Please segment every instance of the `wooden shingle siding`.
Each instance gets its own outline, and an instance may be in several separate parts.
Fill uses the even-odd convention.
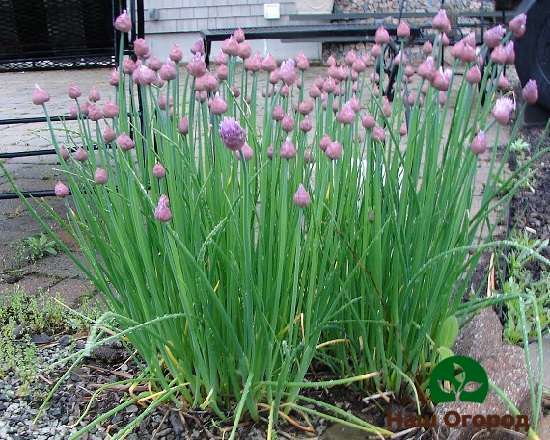
[[[280,0],[281,18],[277,20],[265,20],[263,16],[263,4],[270,1],[255,0],[145,0],[146,34],[181,32],[196,32],[206,29],[214,29],[244,27],[258,27],[290,24],[289,14],[295,14],[295,0]],[[150,9],[157,9],[159,13],[159,20],[150,20],[149,15]],[[300,24],[300,21],[293,20],[291,24]],[[304,23],[312,24],[311,20]]]

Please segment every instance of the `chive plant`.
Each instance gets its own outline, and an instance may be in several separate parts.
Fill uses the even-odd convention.
[[[524,107],[516,107],[513,93],[506,89],[505,65],[514,62],[513,37],[521,37],[525,29],[525,16],[513,19],[508,33],[500,26],[488,31],[480,48],[471,33],[453,47],[450,65],[441,58],[451,24],[441,10],[434,20],[434,41],[425,45],[426,58],[416,70],[407,61],[408,25],[400,23],[393,102],[382,94],[390,81],[381,61],[390,36],[381,26],[370,54],[348,53],[340,65],[331,56],[326,73],[306,89],[304,75],[310,64],[303,54],[278,66],[272,57],[252,53],[241,29],[223,43],[214,72],[207,69],[201,40],[192,47],[193,57],[184,70],[179,68],[183,53],[175,45],[166,64],[151,55],[146,40],[135,40],[135,59],[122,57],[111,78],[117,99],[100,107],[97,92],[85,101],[76,85],[69,90],[79,127],[77,136],[67,128],[61,135],[49,125],[65,178],[55,186],[59,198],[72,194],[67,225],[86,259],[82,267],[101,291],[119,324],[148,366],[155,387],[175,393],[189,405],[208,407],[221,416],[233,407],[257,420],[262,404],[270,405],[270,422],[276,421],[279,409],[299,408],[301,388],[356,382],[359,386],[412,393],[420,386],[428,366],[449,351],[448,333],[480,253],[475,249],[481,226],[490,229],[489,213],[500,205],[496,198],[512,191],[514,180],[502,178],[508,145],[497,162],[497,148],[515,110],[519,121]],[[472,210],[479,155],[489,151],[490,167],[479,209]],[[307,375],[314,358],[341,379],[311,384]],[[37,87],[32,100],[47,112],[48,93]],[[536,102],[536,84],[530,81],[523,92],[525,102]],[[121,33],[130,31],[131,24],[125,12],[114,24]],[[496,133],[493,145],[488,145],[488,130]]]

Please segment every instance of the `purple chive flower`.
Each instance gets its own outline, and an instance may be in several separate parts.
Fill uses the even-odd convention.
[[[118,116],[119,114],[119,108],[117,104],[112,102],[109,100],[107,100],[104,105],[103,108],[103,113],[105,117],[110,118],[114,118]]]
[[[385,132],[383,128],[379,126],[375,126],[373,129],[372,134],[374,139],[381,142],[385,140]]]
[[[400,136],[405,136],[407,133],[407,127],[406,122],[403,122],[400,127],[399,132]]]
[[[536,81],[531,79],[526,84],[522,91],[522,96],[525,102],[529,104],[533,105],[537,102],[538,98],[538,89]]]
[[[104,115],[103,112],[98,105],[92,104],[90,104],[88,108],[88,116],[91,121],[99,121],[97,120],[103,119]]]
[[[327,147],[325,151],[325,153],[329,159],[333,160],[337,160],[341,158],[343,153],[342,145],[339,142],[335,141],[330,143]]]
[[[379,45],[383,45],[389,43],[390,39],[390,37],[388,31],[383,26],[379,26],[375,33],[375,43]]]
[[[441,9],[440,9],[433,19],[432,22],[432,27],[437,30],[441,32],[449,32],[451,29],[451,24],[445,10]]]
[[[116,138],[116,134],[113,128],[106,126],[103,131],[102,133],[103,139],[106,144],[113,142]]]
[[[74,159],[80,162],[83,162],[87,160],[88,158],[88,154],[86,150],[81,147],[79,147],[74,154]]]
[[[113,86],[118,86],[119,84],[119,71],[117,68],[113,68],[110,75],[109,84]]]
[[[152,170],[153,175],[158,179],[161,179],[165,177],[166,173],[166,171],[163,165],[159,163],[155,163]]]
[[[105,169],[101,168],[96,168],[94,176],[94,180],[96,184],[103,185],[107,183],[108,179],[108,173]]]
[[[240,28],[237,28],[233,33],[233,38],[239,43],[241,43],[245,41],[245,35],[244,31]]]
[[[221,81],[226,80],[228,77],[228,68],[226,64],[219,64],[216,68],[216,77]]]
[[[400,22],[397,28],[397,36],[402,39],[407,39],[410,37],[411,29],[410,31],[410,26],[404,21],[400,21]]]
[[[492,49],[498,46],[506,33],[506,29],[500,24],[496,26],[489,29],[484,33],[483,40],[488,47]]]
[[[37,85],[38,84],[35,84],[35,88],[32,94],[32,100],[33,104],[38,105],[42,105],[47,102],[49,101],[50,97],[48,93]]]
[[[239,47],[238,48],[239,43],[238,42],[234,37],[233,35],[222,42],[221,49],[226,55],[233,56],[237,56]]]
[[[509,80],[505,75],[504,73],[501,73],[497,82],[497,87],[501,90],[506,91],[511,89],[511,84]]]
[[[245,60],[249,58],[251,56],[252,50],[251,46],[245,41],[244,41],[238,44],[238,55],[241,59]]]
[[[188,133],[189,129],[189,121],[187,117],[186,116],[182,116],[178,124],[178,130],[180,134],[185,135]]]
[[[447,100],[447,92],[445,91],[439,91],[438,96],[438,101],[441,106],[443,106],[446,104]]]
[[[492,61],[497,64],[503,65],[507,63],[508,58],[508,54],[504,46],[503,45],[499,45],[493,49],[490,56],[491,61]]]
[[[203,76],[206,72],[206,64],[204,58],[201,54],[197,53],[192,58],[188,63],[187,68],[189,72],[193,77],[197,78]]]
[[[474,138],[470,146],[471,149],[473,153],[477,155],[480,154],[484,153],[487,149],[487,141],[485,133],[483,131],[479,131],[479,132]]]
[[[314,105],[313,101],[311,99],[307,99],[299,103],[298,108],[299,113],[303,114],[301,115],[306,115],[312,112]]]
[[[497,122],[502,125],[506,125],[510,122],[511,114],[515,109],[515,105],[511,98],[506,97],[498,98],[493,109],[492,113]]]
[[[68,95],[71,99],[75,99],[79,98],[82,94],[81,90],[78,86],[73,84],[74,85],[70,85],[68,89]]]
[[[267,149],[266,153],[269,159],[271,159],[273,158],[274,150],[272,145],[269,145]]]
[[[355,117],[355,113],[348,102],[342,106],[342,107],[338,112],[336,116],[336,119],[342,124],[351,124],[353,121]]]
[[[283,121],[281,120],[285,117],[285,113],[284,110],[281,105],[277,105],[273,108],[272,115],[272,119],[276,121]]]
[[[526,30],[526,25],[527,17],[525,13],[522,13],[512,19],[509,23],[509,27],[515,38],[520,38],[525,34]]]
[[[289,86],[293,84],[296,80],[297,76],[295,68],[295,61],[291,59],[284,61],[279,69],[279,74],[284,83]]]
[[[171,49],[169,55],[170,60],[177,64],[183,59],[183,53],[182,51],[177,44],[174,44]]]
[[[431,55],[431,54],[433,50],[433,46],[431,42],[430,41],[426,41],[422,47],[422,52],[426,55]]]
[[[197,39],[193,44],[190,49],[190,52],[194,55],[198,54],[203,55],[205,54],[205,50],[204,41],[203,39]]]
[[[310,195],[306,190],[303,185],[304,184],[299,184],[299,185],[297,190],[293,196],[293,203],[299,207],[304,208],[311,204],[311,199]]]
[[[303,52],[301,52],[295,57],[296,67],[300,70],[304,71],[308,69],[309,69],[310,65],[309,59],[307,57]]]
[[[252,72],[258,72],[261,68],[261,64],[262,60],[261,56],[257,51],[253,56],[245,60],[245,69]]]
[[[362,126],[366,129],[371,129],[375,127],[376,123],[376,122],[373,116],[367,113],[361,119]]]
[[[132,25],[131,20],[126,10],[124,10],[116,19],[114,25],[115,29],[120,32],[127,33],[131,31]]]
[[[452,76],[452,70],[448,68],[444,70],[440,67],[436,72],[432,80],[432,86],[440,91],[446,91],[449,89],[450,83]]]
[[[240,150],[234,152],[235,155],[237,159],[241,159],[241,155],[242,155],[243,159],[247,161],[253,158],[254,153],[253,149],[249,146],[249,144],[245,142],[241,148],[240,149]]]
[[[142,38],[137,38],[139,39],[134,40],[133,46],[135,55],[140,58],[148,58],[150,55],[150,49],[148,44],[146,40]]]
[[[482,77],[481,72],[478,66],[474,65],[467,71],[466,75],[466,79],[468,83],[473,84],[477,84],[481,81]]]
[[[209,105],[210,111],[212,114],[216,115],[220,115],[226,112],[228,108],[227,104],[223,98],[218,95],[220,94],[216,94],[210,101]]]
[[[61,157],[65,160],[65,161],[69,159],[70,155],[70,153],[68,149],[63,145],[62,145],[59,152]]]
[[[131,75],[136,70],[137,66],[136,63],[130,58],[128,57],[124,59],[123,64],[123,72],[126,74]]]
[[[160,68],[159,73],[158,73],[160,78],[165,81],[169,81],[175,79],[176,77],[176,68],[175,64],[171,61],[167,61],[167,62],[163,64]]]
[[[101,96],[99,91],[95,86],[90,90],[88,98],[90,102],[94,103],[100,100],[101,98]]]
[[[239,150],[244,144],[246,140],[246,133],[245,131],[234,118],[224,117],[220,124],[219,128],[219,132],[222,140],[225,146],[229,149],[235,151]]]
[[[289,115],[285,115],[282,120],[281,125],[284,131],[288,133],[292,131],[294,126],[294,120]]]
[[[300,123],[299,127],[301,131],[306,132],[308,132],[312,130],[313,126],[311,119],[310,120],[309,116],[306,116]]]
[[[294,145],[290,140],[288,137],[283,143],[281,146],[280,151],[280,156],[284,159],[291,159],[295,157],[297,153],[296,149]]]
[[[154,215],[155,219],[161,222],[168,222],[172,219],[172,214],[169,205],[169,199],[167,195],[163,194],[159,198],[157,206],[154,211]]]
[[[148,60],[147,62],[147,66],[152,70],[156,72],[157,71],[161,69],[162,63],[159,58],[158,58],[155,56],[151,56]]]
[[[418,71],[419,76],[429,81],[433,78],[436,72],[434,60],[432,56],[428,56],[424,62],[420,64],[417,71]]]
[[[322,151],[326,151],[326,150],[332,141],[329,135],[327,134],[325,134],[321,139],[319,144],[320,148]]]
[[[54,188],[54,192],[56,196],[62,198],[67,196],[71,193],[69,189],[63,182],[59,181],[55,184]]]
[[[271,54],[268,53],[264,58],[261,63],[261,69],[267,72],[272,72],[277,69],[277,63],[276,61]]]
[[[134,142],[126,133],[122,133],[117,137],[116,141],[120,148],[124,151],[128,151],[134,148],[135,147],[135,143]]]
[[[392,111],[392,107],[390,102],[386,96],[384,96],[383,99],[382,112],[386,118],[389,118],[391,115]]]

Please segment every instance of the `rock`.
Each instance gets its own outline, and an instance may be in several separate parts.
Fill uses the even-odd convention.
[[[502,325],[498,317],[492,308],[485,308],[480,312],[469,322],[462,328],[454,346],[454,353],[457,355],[469,356],[478,361],[492,353],[494,350],[498,350],[502,345]]]
[[[543,383],[545,388],[550,388],[550,337],[545,337],[542,339],[543,363]],[[538,347],[536,343],[529,344],[532,370],[535,376],[539,375],[538,374]]]
[[[53,341],[53,338],[45,333],[42,333],[38,334],[32,335],[31,340],[34,344],[40,345],[43,344],[47,344]]]
[[[64,347],[70,344],[72,340],[72,339],[70,335],[64,335],[58,340],[58,344],[62,347]]]

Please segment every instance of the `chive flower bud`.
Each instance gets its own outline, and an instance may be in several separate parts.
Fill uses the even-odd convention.
[[[287,138],[283,143],[281,146],[280,151],[280,156],[285,159],[291,159],[295,157],[297,153],[296,149],[293,144],[288,137]]]
[[[116,134],[113,128],[106,126],[103,131],[102,133],[103,139],[106,144],[110,143],[116,139]]]
[[[472,152],[476,155],[484,153],[487,149],[487,141],[485,133],[483,131],[479,131],[479,132],[474,138],[470,146]]]
[[[379,126],[375,126],[372,131],[373,137],[376,140],[381,142],[385,140],[385,132],[383,128]]]
[[[150,49],[146,40],[142,38],[137,38],[139,39],[134,40],[133,44],[134,52],[137,57],[144,58],[148,58],[150,55]]]
[[[107,100],[104,105],[103,108],[103,112],[105,117],[110,118],[114,118],[118,116],[119,114],[119,108],[117,104],[112,102],[109,100]]]
[[[466,74],[466,79],[468,83],[473,84],[479,84],[482,78],[481,72],[478,66],[474,65],[469,69],[468,70]]]
[[[215,115],[220,115],[226,112],[228,107],[224,99],[217,94],[210,100],[209,104],[210,112]]]
[[[87,160],[88,158],[88,154],[86,150],[81,147],[79,147],[74,154],[74,159],[80,162],[83,162]]]
[[[97,121],[101,119],[103,119],[104,115],[102,111],[98,105],[94,104],[90,104],[88,108],[88,118],[92,121]]]
[[[338,112],[336,117],[337,121],[341,123],[342,124],[351,124],[355,118],[355,113],[348,102],[342,106],[342,107]]]
[[[262,60],[260,55],[257,51],[254,55],[247,59],[245,61],[244,66],[245,64],[245,69],[252,72],[258,72],[261,68],[261,62]]]
[[[246,133],[245,131],[234,118],[224,117],[220,124],[219,128],[219,132],[222,140],[225,146],[229,149],[235,151],[239,150],[244,144],[246,139]]]
[[[114,25],[115,29],[120,32],[125,33],[127,33],[131,31],[132,25],[131,20],[126,10],[124,10],[116,19]]]
[[[177,44],[174,44],[171,49],[169,53],[169,56],[170,60],[177,64],[183,59],[183,53],[182,51]]]
[[[301,52],[295,57],[296,67],[300,70],[304,71],[308,69],[309,69],[310,65],[309,59],[307,57],[303,52]]]
[[[343,153],[342,145],[339,142],[335,141],[330,143],[327,147],[325,151],[325,153],[329,159],[333,160],[337,160],[341,158]]]
[[[294,120],[289,115],[285,115],[282,120],[281,125],[284,131],[288,133],[292,131],[294,127]]]
[[[502,97],[498,98],[493,109],[492,114],[499,124],[503,125],[507,125],[510,121],[511,114],[514,109],[515,111],[515,106],[511,98],[506,97]]]
[[[284,110],[281,105],[277,105],[273,108],[272,115],[272,119],[276,121],[282,121],[285,115]]]
[[[79,98],[82,94],[82,93],[79,87],[75,85],[70,85],[68,89],[68,95],[71,99],[75,99]]]
[[[118,86],[119,84],[119,71],[117,68],[113,68],[110,75],[109,84],[112,86]]]
[[[373,116],[367,113],[361,119],[362,126],[366,129],[371,129],[375,127],[376,126],[376,122]]]
[[[433,46],[431,42],[430,41],[426,41],[422,47],[422,51],[425,55],[430,56],[433,50]]]
[[[525,102],[526,102],[531,105],[535,104],[537,102],[538,98],[538,89],[536,81],[532,79],[527,82],[522,91],[522,96]]]
[[[136,64],[131,58],[128,57],[124,59],[123,64],[123,73],[131,75],[135,71],[137,67]]]
[[[57,197],[63,198],[69,195],[70,194],[70,190],[69,189],[63,182],[59,181],[55,184],[54,188],[54,192]]]
[[[48,93],[37,85],[38,84],[35,84],[35,88],[32,94],[32,100],[33,104],[38,105],[42,105],[47,102],[49,101],[50,97]]]
[[[96,184],[103,185],[108,182],[108,174],[106,170],[102,168],[96,168],[94,176],[94,180]]]
[[[172,219],[172,214],[169,205],[169,199],[167,195],[164,194],[159,197],[158,203],[154,211],[154,215],[155,219],[161,222],[168,222]]]
[[[313,126],[311,119],[310,120],[309,116],[307,116],[301,121],[299,126],[301,131],[306,132],[308,132],[312,130]]]
[[[189,121],[187,117],[186,116],[182,116],[178,124],[178,130],[180,134],[185,135],[188,133],[189,127]]]
[[[70,156],[70,153],[68,149],[63,145],[60,148],[59,153],[63,160],[68,160]]]
[[[434,17],[432,21],[432,27],[437,30],[438,30],[443,33],[448,33],[451,29],[451,24],[449,19],[444,9],[440,9]]]
[[[235,36],[230,36],[230,37],[222,42],[221,49],[224,53],[230,56],[237,56],[238,54],[238,41],[233,37]]]
[[[157,179],[161,179],[165,177],[166,173],[166,171],[162,164],[156,162],[152,169],[152,172],[155,178],[156,177]]]
[[[400,22],[397,28],[397,36],[402,39],[408,39],[410,36],[410,26],[404,21],[400,21]]]
[[[134,142],[126,133],[122,133],[117,137],[116,141],[120,148],[124,151],[128,151],[134,148],[135,147],[135,143]]]
[[[266,151],[266,153],[269,159],[271,159],[273,158],[274,150],[272,145],[269,145]]]
[[[192,57],[187,66],[188,71],[193,77],[197,78],[203,76],[206,72],[206,64],[202,55],[198,53]]]
[[[270,53],[268,53],[264,58],[261,63],[261,67],[263,71],[270,72],[272,72],[277,69],[277,63],[276,61]]]
[[[190,52],[194,55],[198,54],[203,55],[205,54],[205,48],[203,39],[197,39],[192,45],[190,49]]]
[[[390,39],[389,33],[388,32],[385,28],[384,26],[379,26],[376,31],[375,34],[375,43],[379,45],[383,45],[389,43]]]
[[[511,85],[509,79],[505,76],[504,72],[502,72],[497,82],[497,86],[500,90],[507,91],[511,89]]]
[[[248,59],[251,55],[252,51],[251,47],[248,42],[244,41],[238,44],[238,56],[243,60],[244,60]]]
[[[322,151],[326,151],[326,150],[332,141],[329,135],[327,134],[325,134],[321,139],[319,144],[320,148]]]
[[[526,30],[526,25],[527,17],[525,13],[521,13],[512,19],[509,23],[509,27],[515,38],[521,38],[525,34]]]
[[[297,190],[293,196],[293,203],[299,207],[304,208],[311,204],[311,199],[310,195],[306,190],[303,185],[304,184],[299,184],[299,185]]]
[[[505,28],[500,24],[489,29],[485,32],[483,36],[483,40],[487,47],[493,49],[499,45],[506,32]]]
[[[311,99],[307,99],[299,103],[298,108],[299,113],[303,114],[301,115],[306,115],[312,112],[314,105],[313,101]]]
[[[240,159],[242,154],[243,159],[247,161],[253,158],[254,153],[253,149],[249,146],[249,144],[245,142],[241,148],[237,151],[234,152],[235,155],[237,159]]]
[[[240,28],[237,28],[233,33],[233,38],[239,43],[241,43],[245,41],[245,35],[244,31]]]

